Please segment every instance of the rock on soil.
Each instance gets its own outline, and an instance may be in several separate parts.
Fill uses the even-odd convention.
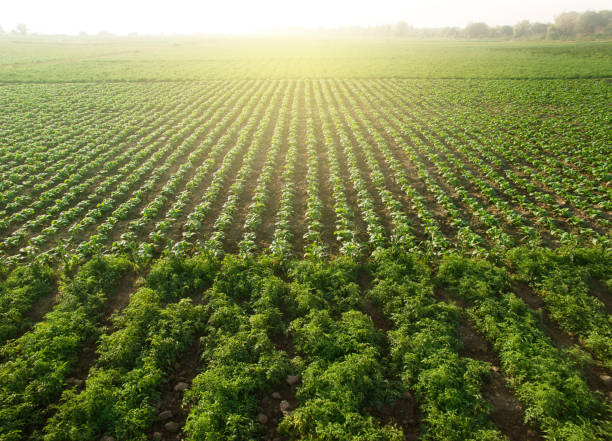
[[[178,382],[174,388],[174,391],[179,392],[181,392],[188,388],[189,386],[187,383],[183,382]]]
[[[168,410],[159,413],[158,418],[159,421],[164,421],[169,419],[172,418],[173,414],[172,411]]]
[[[175,432],[177,431],[179,427],[178,423],[171,421],[164,425],[164,428],[169,432]]]
[[[300,375],[288,375],[286,381],[288,385],[292,386],[298,383],[300,379]]]
[[[291,405],[290,404],[287,400],[282,400],[280,403],[279,407],[284,416],[286,416],[290,414]]]
[[[78,387],[82,387],[84,385],[85,381],[80,379],[73,378],[69,378],[67,381],[68,384],[73,385]]]

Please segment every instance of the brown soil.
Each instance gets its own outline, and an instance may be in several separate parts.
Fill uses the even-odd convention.
[[[545,307],[543,299],[535,294],[530,287],[522,283],[516,283],[513,293],[523,300],[529,306],[537,311],[541,315],[543,328],[546,333],[550,338],[555,347],[562,349],[568,349],[574,346],[581,346],[579,339],[574,335],[567,333],[560,329],[556,323],[551,319]],[[601,377],[605,375],[612,376],[612,372],[595,362],[591,364],[585,364],[583,368],[586,378],[588,387],[592,390],[600,392],[605,395],[608,401],[612,401],[612,385],[605,383]]]
[[[371,318],[375,328],[379,330],[386,336],[387,332],[394,327],[393,321],[385,315],[379,306],[374,304],[369,300],[364,298],[364,313]],[[372,287],[373,280],[370,273],[366,269],[360,268],[357,281],[361,292],[364,293],[368,292]]]
[[[135,272],[131,271],[122,277],[117,287],[109,297],[104,306],[102,316],[99,322],[100,327],[104,327],[109,326],[113,315],[120,312],[129,304],[130,296],[134,289],[135,282],[138,277]],[[93,342],[87,342],[83,351],[85,355],[85,359],[82,357],[79,358],[79,365],[76,369],[83,368],[87,365],[87,355],[91,353],[95,360],[96,356],[95,351],[97,344],[96,340]],[[85,372],[85,377],[89,370],[88,366]],[[76,378],[85,378],[76,374]]]
[[[332,129],[334,140],[336,147],[338,162],[340,166],[340,177],[344,184],[345,194],[349,207],[354,214],[353,219],[357,240],[361,243],[367,243],[368,239],[367,230],[367,226],[358,204],[359,203],[357,193],[351,179],[348,164],[348,160],[341,145],[341,141],[336,131],[333,129],[334,125],[330,115],[327,119]],[[328,103],[324,102],[318,102],[320,114],[328,113]]]
[[[223,182],[222,187],[215,200],[211,205],[210,209],[206,217],[207,221],[203,222],[200,237],[205,240],[209,238],[214,231],[214,224],[230,194],[231,188],[240,169],[244,161],[244,157],[251,145],[253,135],[257,130],[259,119],[249,133],[250,138],[247,142],[241,154],[235,157]],[[273,117],[265,131],[260,145],[260,149],[254,160],[253,167],[255,171],[257,163],[261,162],[262,150],[271,138],[271,127],[274,117]],[[274,88],[267,93],[265,98],[267,101],[266,106],[271,104],[271,99],[277,89]],[[273,115],[277,115],[280,105],[280,100],[273,111]],[[244,204],[244,200],[238,205],[238,210]],[[249,182],[252,182],[254,173],[249,177]],[[241,235],[234,235],[233,239],[239,238]],[[222,160],[218,162],[218,166],[222,165]],[[265,113],[265,105],[261,110]],[[239,225],[240,231],[244,225]],[[226,245],[231,243],[226,239]],[[229,248],[228,252],[234,251]],[[235,245],[234,241],[230,242]],[[248,187],[249,183],[245,186]]]
[[[79,355],[78,360],[71,377],[76,379],[86,381],[90,370],[98,358],[99,355],[96,353],[97,345],[97,341],[89,339],[83,346]]]
[[[73,244],[77,244],[87,239],[96,229],[111,213],[110,211],[103,214],[101,218],[97,220],[95,224],[87,226],[84,231],[77,235],[73,241]],[[134,185],[131,191],[116,200],[114,206],[115,209],[122,203],[130,198],[132,193],[150,177],[144,174]],[[52,240],[46,243],[44,249],[49,250],[63,239],[71,237],[71,232],[70,234],[67,228],[54,236]],[[156,185],[154,191],[148,193],[141,204],[146,203],[156,194],[159,189],[160,183],[164,181],[165,177],[169,177],[172,170],[178,166],[179,161],[167,170]],[[92,199],[91,208],[103,200],[104,196],[97,196]],[[169,150],[165,157],[161,158],[157,164],[159,166],[172,154],[172,150]],[[193,133],[191,132],[185,135],[185,139]],[[74,220],[72,225],[76,224],[80,220]],[[189,154],[190,150],[184,156]]]
[[[54,188],[62,181],[60,173],[56,173],[56,169],[50,168],[44,168],[51,166],[58,167],[58,164],[64,164],[73,156],[77,156],[82,154],[90,147],[86,144],[82,143],[74,149],[66,152],[64,156],[56,156],[53,160],[43,161],[40,164],[40,171],[44,170],[37,179],[34,179],[21,190],[21,195],[31,197],[35,200],[40,194],[44,190],[32,188],[36,183],[43,182],[47,183],[53,180],[53,184],[48,188]],[[78,139],[84,133],[72,133],[65,139],[60,142],[46,144],[48,149],[47,151],[50,157],[55,151],[58,146],[64,146],[61,144],[78,144]],[[116,115],[110,115],[98,122],[102,125],[107,124],[115,124],[120,120],[120,116]],[[81,126],[91,124],[95,117],[93,113],[87,118],[83,118],[79,121],[75,120],[73,124]],[[20,168],[26,167],[24,163],[20,163],[14,167],[5,169],[8,172]],[[129,113],[135,109],[136,105],[125,110]],[[41,141],[42,137],[35,139],[30,139],[29,142]],[[2,202],[0,207],[4,208],[6,203]],[[46,204],[50,204],[53,200],[49,200]],[[36,130],[41,130],[37,126]]]
[[[277,115],[270,124],[266,130],[261,142],[261,146],[259,151],[252,163],[252,171],[248,179],[240,196],[240,201],[235,210],[232,223],[226,233],[224,248],[227,253],[234,253],[238,252],[238,244],[242,240],[244,233],[244,224],[249,213],[252,200],[261,172],[267,161],[267,157],[272,144],[272,140],[276,126],[278,123],[278,114],[280,113],[281,107],[279,102]],[[280,163],[280,160],[285,149],[281,146],[276,157],[277,164]],[[282,94],[290,93],[289,88],[285,86]],[[278,171],[280,167],[277,165],[275,169]],[[281,103],[283,98],[281,96]]]
[[[536,295],[530,287],[522,283],[516,283],[513,293],[524,301],[528,306],[537,311],[541,314],[543,328],[549,336],[554,344],[559,348],[566,349],[578,344],[579,344],[578,340],[576,337],[561,330],[557,325],[550,317],[545,307],[544,301],[540,296]]]
[[[268,198],[267,205],[262,213],[261,222],[255,232],[256,236],[256,243],[259,250],[267,250],[273,241],[275,228],[275,224],[277,220],[277,214],[280,206],[280,202],[283,186],[282,178],[287,151],[285,149],[280,155],[278,159],[276,172],[272,177],[268,187]]]
[[[386,187],[390,189],[397,200],[401,202],[403,208],[403,212],[412,215],[409,218],[414,224],[415,220],[415,214],[406,195],[396,181],[393,170],[389,167],[381,150],[377,148],[372,148],[372,151],[385,179]],[[358,102],[364,98],[356,96],[348,87],[349,93],[345,95],[341,90],[338,94],[337,100],[342,100],[349,111],[359,126],[364,137],[369,141],[370,145],[376,147],[377,143],[373,137],[368,132],[364,121],[360,119],[356,112],[352,102],[356,101],[356,105],[360,105],[367,108],[367,103],[363,106],[363,102]],[[414,232],[418,239],[425,239],[423,235],[419,236],[420,230],[416,227]],[[385,132],[379,131],[381,134]]]
[[[278,432],[278,425],[285,416],[280,407],[280,403],[284,400],[289,403],[289,411],[295,410],[299,404],[296,394],[300,382],[290,385],[285,381],[268,392],[260,401],[260,413],[266,415],[267,421],[265,425],[266,440],[283,441],[290,439]],[[270,337],[277,350],[285,353],[289,359],[295,357],[295,350],[291,338],[282,333],[278,333]],[[283,320],[286,324],[287,317],[283,312]],[[280,394],[280,398],[271,396],[276,393]]]
[[[160,129],[160,121],[164,121],[163,125],[167,123],[168,118],[164,116],[158,116],[155,121],[148,123],[149,130],[141,136],[144,137],[154,134],[153,140],[157,140],[163,134],[163,130]],[[97,167],[89,172],[85,177],[87,179],[98,176],[99,172],[103,171],[103,166]],[[50,178],[59,181],[50,188],[53,188],[63,181],[61,175],[58,173]],[[166,106],[152,110],[150,114],[160,113],[159,110],[162,110],[161,114],[164,114],[163,110],[167,110],[172,107]],[[105,140],[111,145],[113,145],[120,140],[115,137],[109,140]],[[136,140],[128,144],[128,149],[134,147],[136,144]],[[32,191],[27,193],[32,196],[37,195],[41,192],[37,191]],[[70,153],[74,156],[79,154],[80,150],[79,151]],[[52,199],[48,202],[50,203],[55,200]],[[94,183],[89,188],[93,188]],[[178,121],[178,117],[174,118]],[[36,230],[39,231],[42,227]],[[104,141],[103,138],[100,142]]]
[[[285,441],[289,439],[288,437],[280,434],[277,429],[280,422],[284,417],[279,404],[284,400],[289,403],[289,412],[297,408],[299,403],[296,397],[296,391],[299,383],[291,386],[284,382],[268,394],[262,398],[260,403],[261,413],[267,416],[268,420],[265,426],[266,439],[272,441]],[[279,393],[281,398],[272,398],[273,392]]]
[[[372,114],[372,110],[363,112],[370,116],[369,120],[379,133],[387,142],[395,158],[399,160],[405,168],[411,187],[415,189],[426,201],[426,205],[440,226],[441,230],[445,237],[454,237],[456,234],[456,228],[449,224],[450,219],[445,209],[436,201],[433,193],[431,193],[423,181],[418,177],[418,170],[406,153],[385,131],[381,126],[379,118]],[[418,148],[411,144],[412,148],[426,165],[429,172],[436,182],[452,200],[455,206],[462,207],[462,203],[459,197],[451,186],[446,184],[446,181],[437,172],[434,166],[428,162],[427,158],[423,157]],[[484,228],[480,225],[471,217],[464,217],[463,220],[471,226],[474,231],[484,236]],[[390,126],[397,130],[398,129],[390,120],[385,120]],[[470,209],[465,206],[463,212],[470,213]],[[421,240],[425,240],[424,236]]]
[[[511,392],[499,370],[499,360],[485,338],[474,330],[466,318],[462,316],[459,329],[459,333],[462,346],[461,355],[470,358],[491,363],[492,367],[489,380],[482,390],[483,395],[491,404],[493,408],[492,419],[502,432],[508,436],[511,441],[528,440],[542,440],[541,436],[528,427],[524,422],[524,411],[522,406]]]
[[[393,328],[394,324],[390,319],[381,312],[380,308],[370,302],[366,300],[364,304],[364,310],[365,314],[371,318],[375,328],[385,333]]]
[[[211,146],[200,158],[196,160],[193,166],[185,173],[175,191],[175,194],[179,195],[198,172],[198,165],[203,163],[209,158],[214,147],[226,133],[222,131],[212,138]],[[231,96],[229,100],[219,105],[211,116],[216,114],[220,110],[220,114],[213,120],[207,119],[205,123],[210,125],[209,129],[197,139],[194,145],[198,145],[204,140],[211,136],[211,132],[216,129],[216,125],[224,118],[226,112],[241,98],[242,94],[236,94]],[[160,209],[157,217],[141,231],[137,233],[137,237],[145,241],[148,240],[148,236],[155,228],[154,222],[163,219],[164,215],[172,206],[175,201],[170,196]],[[112,231],[110,242],[117,240],[126,229],[121,227],[121,222],[126,225],[134,219],[127,219],[124,221],[120,221]],[[237,134],[235,133],[228,141],[224,150],[220,155],[221,158],[234,144],[237,138]],[[159,190],[155,190],[147,203],[154,199],[166,182],[166,179],[161,179],[159,185]],[[235,122],[240,112],[238,112],[225,123],[224,127],[229,128]],[[185,163],[179,160],[177,170]],[[211,176],[212,172],[210,169],[207,178]],[[186,213],[182,218],[184,222],[186,219]],[[256,91],[250,90],[250,96]],[[192,210],[195,206],[195,202],[191,207]],[[191,211],[184,210],[187,214]],[[202,183],[210,181],[203,180]],[[203,186],[200,188],[207,188]]]
[[[603,367],[596,364],[588,364],[584,366],[584,372],[586,377],[587,385],[591,390],[601,392],[610,405],[612,405],[612,385],[603,381],[602,376],[612,376],[611,372]]]
[[[546,193],[554,197],[558,200],[555,190],[547,187],[542,183],[535,183],[531,177],[527,176],[517,167],[513,165],[512,167],[517,174],[535,185],[540,193]],[[443,114],[429,103],[425,103],[421,102],[421,112],[429,115],[433,115],[446,123],[451,125]],[[592,223],[585,213],[577,207],[572,206],[571,209],[574,215],[578,215],[593,229],[602,233],[602,230]],[[467,137],[478,142],[482,145],[488,140],[483,136],[478,136],[474,132],[460,132]],[[550,216],[554,217],[558,227],[567,230],[571,226],[562,218],[560,218],[551,211]],[[515,204],[513,208],[523,215],[529,217],[533,217],[530,212],[520,207]],[[515,189],[525,197],[530,198],[528,192],[519,187]],[[532,165],[523,160],[519,160],[521,165],[534,169]],[[496,181],[488,181],[486,177],[480,176],[482,179],[486,180],[499,190]],[[494,164],[489,164],[497,171],[503,174],[499,167]],[[505,161],[500,154],[492,153],[503,162]],[[447,134],[452,135],[447,128],[440,128]],[[508,133],[507,129],[500,127],[501,132]],[[465,159],[461,153],[455,151],[455,153],[461,155],[462,159]],[[534,200],[533,202],[539,205],[544,205]],[[500,190],[500,197],[505,197]],[[512,141],[512,140],[506,136],[507,140]],[[580,173],[585,173],[581,169]],[[562,205],[566,205],[564,200]],[[470,163],[465,162],[467,166]]]
[[[56,285],[53,290],[47,295],[42,297],[37,300],[29,311],[24,315],[24,319],[29,321],[33,323],[37,323],[42,319],[44,315],[51,311],[59,299],[59,293]]]
[[[288,141],[289,131],[291,124],[291,119],[296,115],[288,115],[282,135],[283,142],[281,146],[276,164],[276,167],[268,185],[268,200],[267,205],[262,214],[261,223],[255,232],[256,236],[256,243],[259,250],[266,250],[270,245],[274,237],[275,225],[280,204],[283,187],[283,174],[286,162],[289,145]],[[288,104],[288,108],[292,109],[292,104],[297,98],[298,89],[296,85],[292,85],[292,96]]]
[[[556,167],[556,169],[563,169],[564,167],[571,168],[596,180],[598,179],[591,171],[588,166],[593,164],[585,164],[587,167],[580,167],[576,164],[570,162],[560,157],[555,158],[561,163],[561,167]],[[511,128],[501,126],[499,129],[506,135],[504,139],[512,139],[516,138],[516,130]],[[556,117],[559,115],[554,112],[555,108],[546,107],[553,110],[551,114],[546,114],[547,117]],[[489,131],[485,128],[484,130],[479,130],[478,133],[486,133]],[[529,164],[525,161],[521,160],[520,164],[529,166]],[[610,186],[609,182],[601,182],[606,187]],[[544,149],[547,154],[551,153],[550,149]],[[498,108],[488,108],[487,111],[496,110]],[[543,106],[539,106],[535,111],[540,111]],[[581,126],[581,125],[574,123],[572,124],[576,126]],[[459,91],[456,86],[454,90]],[[542,148],[541,146],[537,146],[538,148]]]
[[[321,125],[321,110],[314,94],[314,90],[311,88],[310,100],[312,108],[312,117],[314,121],[314,135],[318,155],[318,173],[319,195],[322,205],[322,214],[321,221],[323,225],[321,236],[324,244],[328,245],[329,249],[332,254],[337,254],[339,248],[339,244],[334,235],[336,219],[336,215],[333,208],[333,194],[330,183],[329,160],[328,153],[324,141]]]
[[[410,394],[405,395],[397,398],[391,403],[383,405],[380,410],[371,409],[371,414],[381,420],[383,425],[394,425],[400,428],[403,432],[405,441],[415,441],[419,439],[419,423],[421,416],[416,402]]]
[[[104,177],[104,171],[102,166],[92,169],[84,178],[84,182],[90,181],[87,189],[78,195],[81,198],[75,201],[71,204],[75,205],[90,196],[97,185]],[[22,226],[16,224],[10,226],[4,231],[0,237],[3,238],[9,237],[14,231]],[[29,237],[33,236],[41,231],[45,227],[49,225],[52,219],[44,222],[39,227],[29,231]],[[44,207],[53,206],[56,199],[60,199],[64,194],[60,194],[56,198],[50,199],[42,206]],[[31,195],[35,201],[37,200],[40,192],[35,193],[33,191]],[[126,156],[120,164],[120,166],[124,164],[130,158]],[[59,183],[46,190],[53,189],[63,181],[61,178]],[[152,129],[143,136],[146,136],[158,129]],[[112,139],[108,142],[110,143],[119,142],[115,139]],[[154,139],[158,138],[160,134],[158,130]],[[128,148],[134,147],[132,143]],[[99,196],[97,202],[101,200]],[[79,155],[76,151],[75,155]]]
[[[184,391],[175,391],[174,388],[178,383],[183,382],[191,385],[191,383],[198,373],[201,366],[201,348],[198,341],[189,350],[181,361],[176,363],[173,370],[168,374],[168,380],[161,389],[161,400],[156,406],[158,413],[165,411],[172,411],[172,417],[163,421],[157,419],[149,429],[149,439],[152,439],[153,433],[158,432],[162,434],[163,440],[168,441],[180,440],[183,436],[183,430],[187,417],[191,410],[189,406],[184,406],[183,401]],[[170,432],[163,427],[169,422],[174,422],[178,424],[179,429],[175,432]]]
[[[418,408],[418,404],[412,395],[408,391],[400,396],[395,397],[392,402],[386,403],[379,409],[367,407],[363,409],[365,414],[370,414],[380,420],[383,425],[394,425],[402,429],[405,441],[410,441],[417,440],[419,435],[419,423],[421,416]],[[394,327],[392,320],[383,313],[379,307],[373,304],[369,300],[365,300],[364,305],[364,313],[369,316],[377,330],[381,332],[385,337],[384,352],[387,357],[390,349],[386,333]],[[372,281],[367,271],[360,272],[358,281],[362,294],[371,288]],[[400,384],[399,373],[389,369],[384,373],[390,384]]]
[[[357,160],[357,166],[361,172],[362,178],[372,199],[376,213],[377,214],[386,233],[386,237],[390,237],[393,226],[393,221],[370,177],[369,168],[362,151],[360,148],[354,148],[353,151]],[[346,120],[340,116],[342,125],[353,145],[358,145]],[[334,94],[330,94],[332,101],[327,105],[337,107],[339,106],[338,97]]]
[[[500,363],[498,358],[488,341],[475,330],[465,315],[461,312],[460,316],[459,335],[462,346],[460,352],[461,356],[490,363],[492,367],[490,373],[489,381],[483,386],[482,393],[485,398],[492,406],[492,412],[491,417],[495,425],[512,441],[538,441],[543,439],[541,435],[529,427],[524,421],[524,410],[521,404],[512,393],[500,371]],[[462,308],[466,307],[465,303],[443,289],[435,289],[435,296],[438,300],[456,304]]]
[[[488,177],[483,175],[482,171],[467,158],[464,153],[455,149],[444,141],[438,134],[434,134],[452,153],[452,155],[460,160],[470,172],[485,182],[496,191],[498,197],[509,203],[515,211],[523,216],[531,223],[535,225],[540,225],[532,212],[514,201],[508,196],[504,192],[497,181]],[[557,227],[567,231],[571,231],[571,227],[563,218],[559,218],[553,211],[547,210],[547,215],[553,219]],[[505,177],[502,169],[491,163],[476,150],[470,149],[474,156],[488,163],[500,176]],[[528,191],[520,187],[509,181],[507,181],[512,188],[535,204],[542,206],[540,202],[532,200]],[[453,136],[451,132],[445,127],[440,127],[440,131],[449,136]],[[542,188],[538,187],[538,191],[541,193],[555,194]],[[473,187],[472,192],[474,195],[480,193],[479,188]],[[548,241],[553,240],[545,229],[541,233],[546,234]],[[487,201],[485,202],[494,209],[494,206]],[[529,182],[534,183],[532,179],[528,178]],[[497,155],[496,155],[497,159],[504,160]],[[545,210],[547,208],[541,207]]]
[[[137,277],[136,273],[130,272],[123,277],[118,285],[118,287],[105,304],[103,310],[103,315],[99,322],[99,327],[105,327],[110,325],[112,315],[120,311],[128,305],[131,292],[133,291],[134,283]],[[97,360],[100,355],[96,352],[98,341],[90,339],[84,343],[78,358],[71,377],[77,380],[86,380],[90,370]]]
[[[601,282],[597,280],[592,280],[589,287],[591,294],[598,298],[604,306],[606,311],[609,315],[612,315],[612,295],[606,286]]]
[[[182,233],[184,225],[187,221],[189,214],[193,212],[204,196],[208,189],[214,174],[218,169],[222,163],[224,156],[236,145],[238,131],[231,138],[227,144],[226,148],[215,157],[215,162],[197,188],[193,190],[188,201],[183,209],[182,213],[176,220],[172,222],[171,227],[167,234],[168,240],[179,241],[183,239]],[[249,87],[249,97],[261,90],[260,88]]]
[[[128,231],[127,226],[133,220],[141,217],[140,211],[151,202],[159,195],[169,179],[179,170],[189,156],[208,135],[213,126],[208,131],[200,135],[193,144],[193,147],[189,149],[172,164],[168,167],[154,184],[152,190],[145,193],[142,197],[139,205],[130,212],[127,218],[119,221],[110,232],[108,242],[118,240],[123,233]],[[149,225],[149,231],[146,227],[141,231],[137,233],[137,237],[141,237],[145,234],[148,234],[154,227],[154,225]],[[184,184],[194,174],[195,166],[191,171],[187,173],[183,179]],[[174,153],[170,150],[167,157],[158,164],[158,167],[165,167],[167,158]],[[167,207],[173,201],[169,197],[169,201],[164,204],[160,210],[160,214],[164,212],[164,207]],[[182,140],[179,145],[185,140],[192,136],[197,127],[193,131],[189,132]],[[130,198],[132,194],[128,194],[121,200],[117,202],[116,207],[122,202]],[[140,183],[145,182],[151,177],[149,176],[144,176]],[[196,118],[201,118],[203,114],[199,114]],[[132,191],[136,191],[136,186]],[[210,152],[206,152],[204,156]]]
[[[67,387],[72,387],[76,384],[71,380],[82,381],[78,386],[79,389],[84,388],[89,372],[99,356],[96,352],[98,340],[94,339],[87,339],[82,346],[70,377]],[[102,327],[108,324],[113,313],[125,307],[129,301],[129,296],[132,291],[136,275],[131,272],[122,277],[116,291],[105,305],[103,311],[103,316],[98,325]],[[58,300],[60,294],[56,288],[50,295],[40,299],[39,301],[29,313],[28,317],[38,321],[53,307]],[[49,417],[55,413],[56,409],[49,405],[49,412],[46,417]],[[33,425],[28,428],[28,435],[37,428]]]
[[[381,224],[385,231],[386,237],[390,237],[393,227],[393,220],[385,206],[377,189],[371,179],[368,166],[361,150],[356,147],[353,151],[355,155],[358,169],[369,195],[370,195],[373,205],[375,213],[377,214]],[[357,203],[361,202],[357,198]]]
[[[490,375],[489,381],[483,389],[483,395],[492,405],[493,411],[491,416],[494,422],[505,435],[512,441],[518,441],[523,440],[530,441],[543,440],[543,437],[524,423],[524,411],[521,405],[510,391],[503,376],[499,373],[498,368],[494,367]]]
[[[297,95],[299,117],[297,135],[297,156],[295,165],[294,180],[293,214],[290,223],[290,230],[292,237],[293,251],[295,255],[300,256],[303,254],[305,246],[304,234],[307,232],[305,215],[307,207],[307,169],[308,159],[306,149],[306,122],[304,98],[306,91],[303,83]]]
[[[230,189],[241,166],[241,156],[235,158],[226,175],[222,187],[215,200],[211,205],[206,215],[206,220],[202,224],[201,234],[198,236],[203,239],[208,238],[213,231],[214,222],[219,214],[228,195]],[[207,193],[208,187],[203,185],[200,193],[194,200],[193,209],[200,203],[202,197]],[[173,230],[173,234],[169,235],[170,239],[180,240],[182,231]],[[217,160],[215,173],[223,163],[224,156]],[[176,223],[175,225],[182,230],[183,224]],[[232,144],[231,148],[235,147]],[[225,155],[230,151],[228,150]],[[212,177],[214,173],[210,175]]]
[[[155,406],[157,412],[156,419],[148,430],[149,439],[153,439],[153,435],[156,431],[162,434],[162,439],[166,441],[183,439],[183,430],[187,418],[191,410],[190,405],[183,405],[183,398],[185,393],[191,386],[193,380],[198,374],[202,367],[202,346],[198,338],[194,344],[184,353],[181,359],[176,362],[167,374],[167,381],[160,388],[161,397]],[[194,305],[202,305],[206,304],[207,300],[204,296],[197,295],[191,298]],[[174,432],[168,431],[164,425],[169,422],[174,422],[178,424],[178,430]],[[172,412],[172,416],[162,421],[157,416],[164,411],[168,411]],[[189,385],[187,389],[182,391],[175,390],[176,385],[181,382]]]
[[[464,219],[470,226],[473,230],[477,232],[486,240],[486,228],[481,222],[473,213],[472,209],[466,206],[454,190],[453,186],[447,183],[445,178],[438,172],[434,164],[422,153],[418,147],[411,144],[415,152],[427,168],[431,175],[452,199],[454,204],[467,213],[472,213],[469,219]],[[454,170],[460,185],[469,191],[469,195],[476,200],[487,210],[500,219],[500,224],[506,233],[516,239],[520,237],[514,226],[507,223],[497,208],[492,204],[489,201],[474,184],[464,178],[459,170],[455,169]],[[427,127],[415,114],[406,114],[407,118],[411,119],[417,126],[415,132],[422,142],[431,145],[420,130]],[[478,170],[462,157],[463,163],[468,170],[478,177],[488,182],[486,178],[482,176]],[[458,155],[459,153],[446,143],[446,141],[436,134],[432,134],[450,150],[453,154]],[[436,207],[437,203],[430,194],[428,201],[432,207]],[[442,213],[442,222],[449,222]],[[517,206],[510,201],[513,208],[517,210]],[[388,140],[393,146],[394,140]],[[393,127],[397,128],[393,123],[389,122]],[[503,198],[502,194],[498,195]]]
[[[109,323],[112,314],[119,312],[129,304],[131,294],[134,290],[134,286],[138,276],[135,272],[131,271],[122,278],[114,293],[107,302],[104,309],[104,317],[101,324],[105,325]]]

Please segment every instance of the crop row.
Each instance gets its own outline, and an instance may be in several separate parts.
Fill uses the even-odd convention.
[[[588,381],[586,370],[598,363],[610,367],[603,339],[593,346],[594,335],[609,332],[610,320],[601,310],[587,285],[610,289],[612,258],[604,248],[545,250],[517,248],[499,256],[503,264],[451,254],[438,259],[392,247],[379,250],[368,260],[346,256],[328,260],[317,258],[298,260],[252,255],[216,257],[211,253],[161,259],[146,268],[121,257],[96,257],[71,273],[58,274],[41,262],[13,269],[1,267],[0,297],[3,314],[29,310],[23,303],[5,303],[5,299],[18,295],[32,304],[38,298],[52,294],[57,279],[63,279],[54,307],[35,324],[13,332],[0,347],[0,435],[2,439],[89,440],[108,436],[123,440],[148,440],[157,426],[171,436],[179,428],[188,440],[243,439],[357,439],[398,441],[418,432],[423,440],[507,440],[507,426],[498,425],[499,401],[486,394],[494,371],[504,380],[505,394],[517,400],[520,417],[529,429],[546,438],[565,440],[604,440],[611,421],[604,396]],[[581,336],[580,346],[568,351],[556,346],[541,315],[522,301],[518,281],[530,284],[562,327]],[[468,326],[485,338],[493,361],[483,361],[468,354],[461,326]],[[554,297],[549,285],[574,287]],[[586,327],[573,328],[572,317],[588,318]],[[591,351],[596,361],[584,357],[583,350]],[[590,311],[576,311],[583,302]],[[134,284],[137,271],[144,275]]]
[[[0,229],[2,252],[15,261],[30,254],[76,252],[84,257],[102,249],[130,250],[148,259],[165,249],[184,250],[207,246],[218,253],[237,249],[252,254],[271,246],[275,253],[288,253],[291,240],[304,246],[291,253],[321,255],[335,251],[354,256],[389,244],[441,253],[454,249],[484,255],[494,248],[502,249],[520,245],[610,243],[610,189],[604,172],[610,167],[602,155],[609,135],[591,121],[585,133],[558,137],[558,126],[535,133],[524,128],[532,119],[516,114],[514,126],[499,126],[510,118],[507,110],[487,113],[497,97],[508,107],[532,109],[531,95],[508,105],[508,90],[486,82],[477,82],[483,96],[468,95],[468,102],[458,102],[459,82],[387,80],[328,80],[244,81],[154,85],[138,100],[133,92],[123,105],[111,95],[98,110],[94,107],[68,131],[59,144],[50,143],[45,157],[39,145],[48,139],[43,128],[25,118],[21,129],[33,131],[30,144],[21,136],[0,148],[0,154],[9,161],[3,166]],[[581,89],[577,87],[565,91],[548,106],[559,115],[574,108],[570,101]],[[21,108],[43,90],[23,87]],[[565,166],[573,161],[568,142],[579,143],[573,168]],[[122,95],[128,85],[96,92]],[[304,192],[305,203],[299,206],[293,203],[297,192]],[[603,97],[599,88],[589,99],[595,103]],[[272,192],[272,183],[282,183],[283,188]],[[294,173],[297,166],[303,166],[306,173]],[[270,228],[266,218],[274,219],[275,229]],[[590,171],[599,161],[597,177]],[[135,113],[131,119],[121,115],[126,112]]]

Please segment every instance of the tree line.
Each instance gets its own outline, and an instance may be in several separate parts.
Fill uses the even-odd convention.
[[[337,29],[331,32],[345,34],[371,35],[427,38],[461,38],[480,39],[491,38],[514,39],[552,39],[550,40],[585,38],[612,38],[612,10],[600,10],[602,11],[564,12],[556,16],[553,23],[531,22],[525,19],[514,25],[491,26],[483,22],[472,22],[463,28],[458,27],[424,28],[414,27],[404,20],[393,24],[368,27],[350,26]]]
[[[28,31],[27,25],[23,24],[24,23],[20,23],[16,25],[16,26],[11,32],[12,34],[21,35],[25,35],[29,32]],[[5,34],[7,33],[0,24],[0,35]]]

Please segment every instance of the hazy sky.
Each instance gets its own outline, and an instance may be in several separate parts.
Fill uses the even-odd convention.
[[[566,10],[607,9],[612,8],[612,0],[353,0],[311,0],[298,2],[289,0],[49,0],[0,0],[0,24],[6,30],[13,29],[17,23],[25,23],[31,31],[42,33],[76,33],[83,31],[94,33],[103,30],[121,34],[131,32],[146,33],[245,33],[265,31],[288,27],[335,27],[341,25],[371,25],[393,23],[403,20],[417,27],[463,26],[472,21],[484,21],[492,25],[513,24],[523,19],[547,22],[552,21],[554,16]]]

